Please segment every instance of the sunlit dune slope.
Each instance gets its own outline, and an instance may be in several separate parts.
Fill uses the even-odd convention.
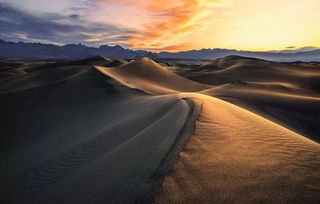
[[[302,92],[299,94],[294,94],[289,91],[277,91],[276,87],[267,88],[249,84],[245,85],[237,84],[229,84],[203,91],[203,93],[212,96],[217,97],[241,106],[259,114],[291,129],[320,142],[319,132],[320,134],[320,97],[309,96]]]
[[[114,68],[96,67],[97,69],[113,78],[122,82],[129,86],[137,88],[142,90],[148,93],[163,94],[181,92],[190,92],[203,90],[209,88],[210,86],[195,82],[192,81],[179,76],[170,71],[148,58],[142,58],[142,59],[135,61],[130,62],[121,66]]]
[[[235,82],[239,80],[246,82],[255,82],[278,83],[293,85],[300,88],[313,90],[314,91],[320,92],[320,83],[319,79],[320,75],[320,68],[316,67],[300,66],[299,64],[279,63],[266,61],[258,59],[235,56],[231,56],[215,60],[208,64],[202,65],[183,74],[186,77],[199,82],[214,85],[221,85],[232,82]]]
[[[201,92],[201,93],[220,98],[243,107],[256,113],[315,140],[320,141],[319,135],[320,131],[320,66],[313,65],[308,66],[300,63],[277,63],[256,59],[233,56],[216,60],[208,64],[200,66],[194,70],[190,70],[183,74],[185,76],[203,83],[207,83],[216,85],[215,87]]]
[[[319,185],[320,181],[320,145],[304,137],[250,112],[221,100],[210,97],[197,95],[203,101],[203,108],[200,116],[196,122],[195,134],[191,137],[184,150],[180,153],[180,157],[168,174],[157,196],[156,203],[318,203],[320,199]]]

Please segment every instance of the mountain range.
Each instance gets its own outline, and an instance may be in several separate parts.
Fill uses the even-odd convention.
[[[173,52],[161,52],[157,53],[141,50],[133,50],[124,48],[118,45],[114,46],[103,45],[99,47],[90,47],[80,44],[68,44],[62,46],[51,44],[16,42],[8,42],[0,39],[0,59],[7,60],[36,60],[45,59],[49,60],[64,59],[78,59],[96,56],[99,55],[106,57],[128,59],[135,59],[143,57],[161,58],[181,60],[185,59],[192,60],[211,60],[232,55],[236,55],[246,57],[260,58],[265,60],[286,62],[301,61],[320,61],[320,49],[316,49],[309,51],[283,52],[278,52],[274,51],[268,52],[242,51],[230,49],[207,49]]]

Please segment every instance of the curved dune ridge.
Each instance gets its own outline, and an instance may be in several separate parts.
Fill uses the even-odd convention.
[[[210,86],[195,82],[192,81],[179,76],[171,72],[167,69],[161,66],[152,60],[146,57],[139,60],[130,62],[121,66],[115,68],[95,67],[100,71],[115,79],[132,87],[136,87],[148,93],[159,94],[163,94],[181,92],[191,92],[203,90],[209,88]]]
[[[320,145],[304,137],[250,112],[215,98],[203,96],[197,96],[203,100],[203,110],[196,123],[195,133],[190,139],[185,148],[180,154],[179,158],[165,179],[163,185],[157,196],[156,203],[235,203],[317,203],[320,199],[319,189],[320,177]]]
[[[72,72],[65,73],[67,69],[52,65],[36,67],[22,76],[9,80],[5,92],[0,94],[0,113],[4,119],[1,126],[2,140],[0,147],[0,203],[199,203],[223,202],[256,203],[264,202],[285,203],[320,203],[320,144],[267,119],[267,112],[282,115],[285,124],[293,124],[289,119],[298,117],[300,113],[292,114],[291,109],[301,109],[304,114],[315,116],[318,109],[319,99],[316,93],[302,94],[305,87],[288,77],[281,80],[257,79],[256,75],[250,76],[256,80],[222,83],[236,76],[231,70],[236,69],[237,60],[241,60],[242,68],[248,66],[252,69],[255,63],[265,66],[264,76],[272,72],[267,70],[267,65],[283,71],[282,65],[275,65],[271,62],[232,57],[214,62],[216,66],[220,66],[219,70],[196,69],[191,73],[182,73],[182,75],[200,82],[193,81],[178,75],[148,58],[128,62],[124,61],[115,62],[117,67],[109,66],[113,61],[99,57],[76,62],[85,64],[83,69],[77,64]],[[215,97],[220,97],[259,113],[259,115]],[[36,84],[16,89],[16,85],[30,83]],[[263,111],[258,112],[259,104],[264,104]],[[302,125],[302,129],[311,131],[310,127]],[[57,73],[51,77],[43,78],[50,73]],[[230,74],[218,75],[225,70]],[[203,84],[211,79],[212,85]],[[295,121],[296,127],[304,122]],[[241,101],[249,101],[246,105]],[[311,119],[305,115],[305,120]]]
[[[0,82],[0,93],[5,93],[16,92],[40,87],[49,86],[53,84],[58,83],[65,80],[70,77],[78,73],[89,69],[96,65],[112,67],[121,65],[127,63],[127,61],[120,59],[114,59],[98,56],[96,57],[90,58],[82,60],[67,62],[48,64],[41,64],[29,65],[28,63],[16,69],[1,73],[0,74],[7,75]]]
[[[178,95],[167,95],[159,96],[149,95],[139,90],[126,87],[111,78],[92,68],[78,73],[53,84],[11,93],[1,94],[1,116],[5,118],[2,122],[1,130],[2,134],[0,161],[0,199],[2,203],[104,203],[108,202],[125,203],[135,200],[152,201],[154,190],[177,154],[176,150],[181,148],[190,131],[198,110],[191,100],[184,99]]]
[[[246,82],[271,82],[293,84],[298,87],[313,89],[319,92],[320,88],[320,84],[319,80],[320,74],[319,67],[313,67],[303,66],[296,64],[290,64],[271,62],[263,60],[251,58],[247,58],[238,56],[231,56],[219,59],[204,65],[201,65],[188,73],[184,74],[187,78],[207,84],[217,85],[221,85],[239,80]]]
[[[201,65],[193,70],[187,72],[183,72],[182,75],[188,78],[202,83],[215,85],[214,87],[203,91],[201,93],[222,99],[254,112],[308,137],[320,142],[319,134],[320,130],[320,66],[315,64],[291,63],[277,63],[257,59],[234,56],[229,57],[222,58],[205,65]]]

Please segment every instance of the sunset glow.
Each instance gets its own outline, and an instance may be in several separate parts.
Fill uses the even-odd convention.
[[[93,46],[98,46],[103,44],[120,45],[133,49],[143,49],[153,51],[175,51],[208,48],[222,48],[259,51],[272,50],[295,49],[306,47],[320,47],[320,29],[319,25],[320,19],[320,0],[267,0],[263,1],[251,0],[161,0],[156,1],[152,0],[59,0],[51,3],[38,0],[27,0],[22,2],[18,0],[13,0],[9,3],[4,0],[0,0],[1,5],[16,7],[21,11],[37,17],[44,17],[56,14],[62,18],[50,19],[56,23],[79,25],[88,24],[96,24],[101,30],[80,30],[75,37],[69,39],[62,37],[66,34],[58,33],[59,37],[40,34],[31,36],[28,32],[18,28],[14,33],[14,37],[9,37],[4,33],[0,37],[9,40],[28,40],[34,42],[49,42],[58,44],[75,43],[80,43]],[[36,9],[29,5],[39,5]]]

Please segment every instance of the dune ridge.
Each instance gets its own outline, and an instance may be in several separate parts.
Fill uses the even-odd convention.
[[[157,195],[156,203],[196,203],[221,202],[258,203],[262,202],[283,203],[317,203],[320,199],[319,193],[320,171],[320,145],[317,143],[250,112],[212,97],[197,96],[203,100],[203,110],[199,118],[196,122],[196,132],[190,139],[185,148],[180,154],[179,160],[175,164],[165,179],[162,187]]]
[[[319,101],[320,97],[320,65],[316,63],[286,63],[272,62],[258,59],[235,56],[222,58],[207,64],[198,66],[194,69],[180,69],[180,74],[185,77],[205,84],[210,84],[215,87],[202,91],[201,93],[222,99],[256,113],[277,123],[314,140],[320,142],[319,134],[320,130],[320,105]]]
[[[152,201],[154,190],[159,184],[177,153],[193,129],[193,122],[199,112],[196,104],[175,94],[159,96],[147,94],[140,90],[130,88],[107,76],[92,67],[62,79],[55,83],[42,84],[42,86],[23,90],[0,94],[1,100],[0,110],[5,119],[0,131],[6,135],[12,135],[2,138],[0,160],[0,183],[1,190],[0,194],[1,202],[6,203],[74,203],[129,202],[136,200]]]
[[[132,61],[128,63],[115,68],[108,68],[96,66],[98,70],[119,81],[133,87],[138,87],[148,93],[157,94],[164,94],[182,92],[190,92],[203,90],[209,88],[210,86],[192,81],[179,76],[171,72],[167,69],[161,66],[152,60],[145,57],[141,59],[136,61]]]
[[[34,65],[31,63],[22,64],[12,70],[10,69],[4,72],[0,72],[0,76],[6,76],[1,78],[0,83],[0,93],[5,93],[16,92],[39,87],[50,86],[51,84],[58,83],[64,81],[69,77],[71,77],[82,71],[85,71],[97,65],[102,66],[107,66],[112,67],[121,65],[127,63],[127,60],[106,58],[101,56],[91,58],[69,62],[52,63],[34,63]]]

